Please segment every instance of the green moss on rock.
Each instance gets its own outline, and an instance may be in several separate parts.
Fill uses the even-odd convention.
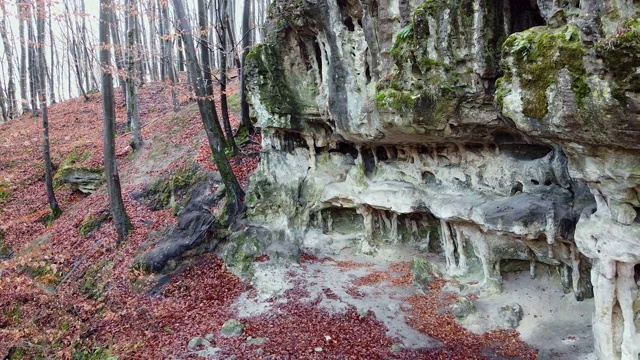
[[[615,89],[613,95],[626,106],[626,99],[624,93],[625,90],[640,91],[640,75],[636,72],[630,70],[640,67],[640,18],[636,18],[627,21],[622,28],[602,43],[596,46],[596,50],[598,54],[604,61],[610,70],[613,78],[621,88]]]
[[[182,169],[175,170],[161,177],[150,184],[147,188],[143,197],[147,198],[148,205],[151,209],[156,210],[164,209],[172,207],[174,215],[179,215],[189,201],[189,194],[197,184],[206,181],[206,177],[195,164],[191,164]]]
[[[229,243],[223,255],[223,258],[227,266],[235,275],[245,279],[251,279],[254,274],[253,263],[256,257],[263,253],[263,247],[259,240],[254,236],[250,236],[244,232],[238,232],[231,235],[229,239]]]
[[[503,80],[496,83],[497,87],[496,99],[501,106],[505,97],[510,91],[513,76],[517,76],[522,90],[523,115],[536,119],[543,119],[547,114],[549,105],[546,92],[548,88],[556,82],[558,72],[562,69],[567,69],[571,75],[572,79],[571,87],[580,106],[591,91],[585,80],[586,75],[583,60],[586,49],[579,36],[579,30],[573,25],[569,25],[556,29],[538,27],[514,34],[507,39],[503,45],[502,52],[502,67],[505,72],[505,76]],[[511,63],[504,59],[512,59]]]
[[[95,216],[91,214],[87,215],[83,220],[78,229],[79,233],[84,237],[88,237],[92,232],[100,228],[103,223],[107,220],[108,216],[108,212],[103,212]]]
[[[256,45],[247,55],[245,61],[248,71],[253,73],[254,84],[259,90],[259,94],[262,102],[268,111],[272,113],[285,114],[300,114],[300,106],[297,94],[290,88],[282,65],[283,61],[278,45],[267,43]]]
[[[417,96],[410,92],[402,91],[398,91],[391,89],[378,92],[376,96],[376,102],[379,109],[390,109],[396,112],[401,113],[407,112],[412,110],[416,103]]]

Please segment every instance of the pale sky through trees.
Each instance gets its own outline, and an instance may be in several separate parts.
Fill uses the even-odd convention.
[[[91,60],[91,74],[86,74],[90,85],[84,90],[88,92],[97,90],[101,86],[93,81],[99,79],[98,54],[98,20],[100,4],[98,0],[84,0],[85,12],[84,16],[78,11],[73,11],[74,6],[80,10],[82,0],[46,0],[52,10],[51,24],[52,38],[47,20],[46,28],[46,45],[47,67],[51,66],[51,52],[52,40],[54,44],[54,68],[52,72],[54,79],[54,91],[57,101],[80,96],[80,90],[77,85],[78,80],[73,67],[74,62],[69,47],[72,42],[71,35],[68,30],[68,20],[81,22],[84,18],[86,26],[87,54]],[[17,2],[26,2],[22,0],[0,0],[4,4],[7,14],[7,29],[9,40],[13,42],[13,62],[15,71],[14,80],[18,84],[20,51]],[[243,1],[230,0],[235,42],[240,46]],[[4,45],[0,42],[0,82],[6,91],[8,68]],[[263,22],[268,4],[270,0],[253,0],[257,17],[254,26]],[[115,1],[118,5],[118,20],[120,28],[120,37],[124,37],[124,22],[125,18],[123,8],[124,0]],[[192,26],[198,24],[195,20],[196,0],[186,0],[185,4],[192,19]],[[138,7],[142,13],[149,14],[150,4],[157,4],[157,0],[138,0]],[[148,15],[144,15],[141,28],[145,30],[146,36],[153,36]],[[21,100],[20,87],[16,85],[16,97]],[[65,2],[70,9],[70,17],[66,15]],[[260,40],[260,35],[256,33],[256,39]],[[72,35],[80,37],[77,31]],[[77,45],[84,50],[84,44]],[[155,34],[157,40],[160,34]],[[25,24],[25,37],[27,32]]]

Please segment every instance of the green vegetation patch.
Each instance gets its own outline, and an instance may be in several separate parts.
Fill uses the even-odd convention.
[[[263,43],[256,46],[247,54],[245,61],[249,72],[256,72],[256,76],[252,76],[254,83],[258,88],[261,99],[268,111],[272,113],[287,114],[300,114],[300,106],[297,93],[292,90],[287,82],[285,72],[282,66],[283,61],[280,50],[276,44]]]
[[[240,96],[240,92],[238,91],[227,96],[227,104],[229,109],[233,112],[238,113],[241,111]]]
[[[13,253],[13,251],[9,244],[6,243],[4,239],[4,234],[1,230],[0,233],[0,260],[2,260],[10,257]]]
[[[636,72],[630,70],[640,67],[640,18],[636,18],[628,21],[617,31],[600,44],[596,45],[596,50],[599,56],[603,58],[619,88],[613,90],[613,96],[624,105],[628,104],[624,92],[629,90],[634,91],[640,91],[640,75]]]
[[[254,275],[255,271],[253,267],[253,263],[256,257],[262,254],[264,249],[261,243],[255,236],[247,234],[246,232],[237,232],[230,236],[228,245],[223,255],[223,260],[232,273],[244,279],[250,280]]]
[[[3,314],[9,321],[13,326],[15,326],[19,325],[22,321],[22,304],[21,302],[17,302],[13,304],[4,308],[2,312],[3,312]]]
[[[26,264],[20,265],[17,267],[18,271],[29,276],[41,284],[48,288],[54,288],[61,282],[63,275],[61,271],[57,267],[57,265],[47,260],[33,260]]]
[[[590,92],[590,89],[585,81],[586,73],[583,62],[583,57],[587,49],[580,39],[578,28],[573,25],[568,25],[558,29],[540,28],[533,28],[510,36],[503,45],[502,52],[502,59],[512,58],[514,63],[510,64],[504,59],[501,65],[505,73],[504,79],[496,83],[498,87],[496,98],[501,106],[512,82],[513,74],[517,75],[521,86],[524,91],[522,96],[523,106],[523,114],[529,118],[542,119],[547,115],[549,105],[546,94],[547,89],[556,82],[557,75],[560,70],[566,68],[572,76],[571,86],[580,107]]]
[[[60,216],[62,213],[62,211],[59,207],[45,215],[41,218],[39,220],[47,227],[51,226],[55,220],[57,220]]]
[[[85,217],[80,225],[78,229],[80,234],[84,237],[88,237],[92,232],[100,228],[103,223],[108,219],[109,215],[107,211],[104,211],[96,215],[90,214]]]
[[[111,350],[105,347],[101,346],[95,347],[87,342],[83,341],[76,341],[73,345],[73,352],[71,358],[73,360],[118,360],[117,356],[112,355]]]
[[[93,167],[82,166],[81,164],[88,160],[93,155],[88,151],[81,152],[74,148],[60,163],[57,171],[52,180],[54,187],[57,188],[65,184],[68,178],[75,175],[80,178],[85,178],[87,183],[93,182],[94,184],[89,187],[97,189],[103,181],[104,173],[104,169],[100,167],[95,168]]]
[[[205,175],[196,164],[190,164],[182,169],[175,170],[161,177],[150,184],[143,195],[147,200],[148,205],[151,209],[157,210],[172,208],[175,216],[180,214],[190,199],[189,196],[195,186],[207,180]]]
[[[10,192],[9,188],[10,184],[6,182],[0,182],[0,203],[2,203],[5,201],[6,201],[10,194]]]
[[[95,300],[99,299],[104,294],[104,281],[108,276],[113,266],[113,263],[103,260],[88,269],[83,276],[81,286],[82,292],[89,298]]]

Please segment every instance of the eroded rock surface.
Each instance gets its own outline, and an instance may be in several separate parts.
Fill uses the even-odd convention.
[[[426,251],[443,252],[448,276],[462,276],[475,272],[482,274],[482,287],[489,292],[500,291],[502,269],[528,266],[533,277],[537,263],[558,267],[564,287],[579,300],[595,295],[594,327],[597,356],[602,359],[637,359],[640,349],[635,322],[638,299],[636,266],[640,261],[640,25],[637,2],[625,1],[431,0],[289,0],[272,4],[272,20],[266,41],[253,49],[247,58],[252,113],[263,134],[263,155],[248,195],[250,221],[279,235],[280,240],[316,253],[336,254],[349,249],[374,254],[382,243],[413,242]]]

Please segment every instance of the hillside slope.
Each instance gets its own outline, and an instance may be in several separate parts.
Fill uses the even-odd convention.
[[[108,217],[108,201],[104,185],[88,196],[67,185],[58,185],[56,192],[64,213],[49,226],[42,221],[48,213],[41,166],[39,120],[26,116],[0,127],[0,160],[2,191],[0,210],[0,356],[10,359],[110,359],[219,358],[253,359],[257,358],[360,359],[535,359],[537,351],[521,341],[517,332],[494,324],[479,330],[496,329],[479,335],[460,327],[452,312],[462,304],[471,304],[479,298],[473,292],[475,281],[446,283],[430,274],[441,272],[436,267],[423,270],[422,279],[411,265],[414,249],[390,258],[357,255],[346,259],[319,258],[302,252],[294,262],[269,257],[266,253],[251,254],[244,242],[242,254],[255,270],[249,283],[230,273],[219,256],[209,253],[187,258],[155,274],[139,264],[140,254],[153,246],[178,223],[179,199],[169,199],[173,205],[158,208],[138,195],[169,174],[189,174],[195,179],[204,174],[215,180],[203,183],[214,193],[217,183],[195,105],[182,98],[182,111],[172,113],[169,90],[149,83],[140,91],[145,147],[137,154],[131,154],[124,128],[123,100],[118,98],[118,122],[117,153],[125,203],[134,228],[125,242],[117,247],[115,230]],[[101,107],[99,94],[92,94],[90,102],[76,99],[50,107],[53,160],[59,172],[68,167],[97,169],[101,168]],[[260,138],[257,134],[241,146],[242,154],[230,160],[243,186],[258,163]],[[238,319],[245,325],[241,336],[225,336],[219,332],[227,320]],[[215,204],[206,210],[217,214]]]

